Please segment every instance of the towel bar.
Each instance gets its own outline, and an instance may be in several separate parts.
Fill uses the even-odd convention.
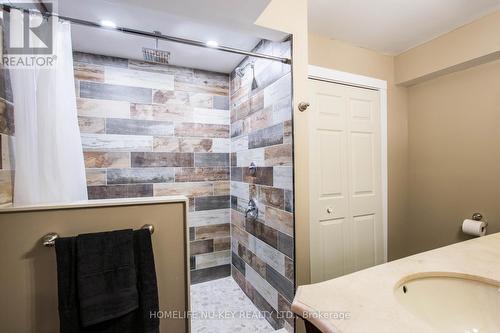
[[[42,241],[43,246],[48,247],[53,247],[55,244],[55,240],[60,237],[59,236],[57,233],[52,233],[54,232],[44,235],[41,239],[41,243]],[[149,230],[149,231],[152,235],[154,231],[154,226],[150,224],[146,224],[142,226],[141,229],[145,229]]]

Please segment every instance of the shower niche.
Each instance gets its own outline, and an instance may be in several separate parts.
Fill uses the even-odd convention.
[[[199,14],[149,6],[149,2],[129,1],[119,4],[113,2],[60,0],[58,11],[71,30],[71,37],[64,42],[70,50],[64,57],[71,57],[72,75],[66,79],[74,85],[74,131],[78,132],[84,178],[82,182],[87,200],[184,195],[190,199],[188,216],[191,290],[185,291],[191,299],[191,309],[195,314],[190,322],[191,332],[272,332],[281,328],[293,333],[294,321],[289,312],[295,289],[294,262],[293,125],[291,48],[291,35],[244,23],[239,25],[208,18],[201,20]],[[0,103],[2,163],[0,173],[0,204],[7,206],[16,205],[16,182],[22,183],[22,166],[16,160],[18,153],[15,89],[10,80],[13,69],[3,69]],[[219,311],[255,313],[251,316],[237,315],[232,319],[212,317]],[[263,1],[257,1],[255,6],[261,7],[244,19],[254,22],[265,6]],[[50,164],[41,163],[39,169],[50,168]],[[176,254],[156,254],[157,261],[163,256]]]

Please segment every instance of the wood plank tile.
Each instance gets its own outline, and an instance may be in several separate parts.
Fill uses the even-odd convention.
[[[84,152],[84,159],[86,168],[126,168],[130,167],[130,154],[127,152]]]
[[[168,90],[153,90],[153,103],[158,104],[173,104],[190,105],[190,96],[188,92]]]
[[[176,182],[185,182],[208,181],[224,181],[229,180],[229,168],[225,167],[206,167],[202,168],[182,168],[176,169],[176,174],[175,176]]]
[[[285,257],[285,275],[292,283],[294,280],[294,264],[293,260],[287,257]]]
[[[195,238],[196,240],[207,239],[213,239],[223,237],[229,237],[230,233],[230,224],[228,223],[224,223],[226,224],[222,224],[205,226],[196,227],[195,230]]]
[[[245,230],[259,239],[263,241],[274,248],[278,248],[278,232],[274,229],[269,227],[262,223],[258,221],[247,220],[245,224]]]
[[[173,122],[167,121],[136,120],[134,119],[107,119],[106,124],[106,133],[111,134],[134,135],[144,135],[167,136],[173,135],[174,130],[174,126]]]
[[[154,137],[153,140],[153,151],[158,152],[170,152],[172,153],[177,152],[181,152],[180,147],[180,138],[169,136],[167,137]],[[211,140],[210,143],[211,145]]]
[[[0,170],[0,204],[8,204],[13,202],[13,179],[14,175],[13,171],[9,170]]]
[[[231,241],[231,237],[221,237],[223,238],[218,238],[214,239],[214,251],[221,251],[228,250],[230,249]]]
[[[195,210],[198,211],[206,210],[221,209],[230,208],[230,197],[228,196],[209,196],[205,197],[199,197],[195,198]]]
[[[226,110],[221,110],[202,108],[195,108],[191,119],[183,120],[189,122],[193,122],[205,124],[209,124],[230,125],[230,113]]]
[[[192,183],[172,183],[158,184],[154,184],[154,196],[163,196],[184,195],[190,197],[199,197],[210,196],[214,194],[213,184],[209,182],[196,182]]]
[[[292,333],[294,330],[293,331],[294,324],[294,317],[295,317],[292,311],[291,310],[291,305],[289,301],[284,297],[280,294],[278,296],[278,310],[281,315],[292,328]]]
[[[161,90],[174,90],[174,76],[172,75],[159,72],[155,72],[130,69],[130,68],[125,69],[116,67],[105,67],[104,76],[105,82],[109,84],[133,87],[137,87]]]
[[[74,77],[76,80],[89,81],[100,82],[104,82],[104,67],[102,66],[83,63],[75,62],[74,65]]]
[[[277,310],[278,306],[278,293],[276,289],[272,286],[270,284],[267,280],[263,278],[248,265],[246,265],[245,270],[245,276],[247,280],[266,300],[273,308],[273,309]]]
[[[215,182],[213,183],[214,189],[214,195],[218,196],[223,195],[230,195],[230,182],[228,181],[218,181],[220,182]]]
[[[294,257],[294,242],[292,237],[280,232],[278,232],[278,250],[283,253],[287,256],[293,259]]]
[[[195,211],[189,213],[188,220],[189,226],[193,227],[200,226],[218,224],[230,223],[230,209],[221,209],[217,210]]]
[[[213,280],[226,277],[231,275],[231,266],[230,264],[224,265],[207,268],[203,269],[199,269],[191,271],[191,284],[195,284]]]
[[[190,92],[189,95],[189,103],[192,107],[207,108],[212,109],[213,107],[213,95],[204,93],[194,93]]]
[[[200,254],[213,252],[213,239],[208,239],[206,240],[202,240],[194,241],[190,242],[190,255],[196,255]]]
[[[145,167],[189,167],[193,166],[194,162],[193,154],[189,153],[174,153],[152,152],[132,152],[131,155],[131,163],[132,167],[144,168]]]
[[[98,65],[125,68],[128,66],[128,59],[106,56],[100,55],[81,52],[75,51],[77,52],[73,52],[73,61],[75,62],[91,64]]]
[[[264,107],[271,105],[291,95],[292,88],[292,84],[291,75],[287,74],[279,79],[269,86],[264,89]]]
[[[264,148],[265,166],[292,166],[293,163],[292,146],[291,144],[283,144]]]
[[[152,90],[148,88],[132,87],[120,85],[105,84],[85,81],[80,81],[80,97],[85,98],[125,101],[135,103],[151,104],[152,100]]]
[[[181,138],[180,141],[179,145],[180,147],[180,151],[185,152],[196,152],[194,153],[203,152],[209,152],[212,150],[213,144],[213,139],[205,138]]]
[[[241,244],[238,244],[238,256],[244,261],[265,279],[266,273],[266,263],[259,258],[253,253]]]
[[[293,214],[282,210],[271,207],[266,207],[265,212],[265,224],[275,229],[291,236],[293,236]]]
[[[291,144],[293,143],[293,139],[292,135],[293,135],[292,121],[290,120],[284,122],[284,136],[283,143],[286,144]]]
[[[254,148],[265,147],[284,143],[283,142],[283,124],[279,124],[270,127],[259,130],[250,134],[249,135],[249,147],[250,149]]]
[[[288,213],[289,212],[293,213],[294,209],[294,204],[293,191],[291,190],[286,190],[284,191],[285,203],[285,209]]]
[[[229,110],[229,100],[228,96],[213,96],[213,107],[214,109],[225,110]]]
[[[77,108],[79,116],[93,117],[112,118],[120,118],[125,119],[130,118],[130,103],[125,101],[117,101],[105,100],[93,99],[77,98]]]
[[[190,123],[180,123],[175,126],[175,136],[193,137],[216,138],[229,138],[229,125],[206,124]]]
[[[153,138],[149,136],[129,135],[96,134],[82,133],[81,135],[82,143],[84,151],[96,151],[107,152],[112,151],[117,152],[152,151]]]
[[[277,166],[273,168],[273,186],[279,188],[287,189],[288,190],[292,190],[293,188],[293,168],[291,167],[279,167]]]
[[[231,224],[233,224],[237,226],[242,229],[246,228],[245,227],[245,216],[240,212],[234,209],[231,209]]]
[[[80,116],[79,115],[78,120],[79,129],[81,133],[90,133],[101,134],[105,133],[105,119],[103,118],[89,117],[84,117]]]
[[[117,169],[107,169],[107,184],[122,184],[145,183],[165,183],[174,181],[174,174],[175,172],[173,168],[153,168],[150,167],[146,168],[139,168]]]
[[[196,269],[202,269],[206,268],[219,266],[223,265],[227,265],[231,263],[231,255],[229,250],[224,250],[226,251],[221,251],[204,254],[196,255]]]
[[[248,168],[242,168],[243,176],[243,181],[251,184],[255,184],[271,186],[273,185],[273,168],[271,167],[258,167],[257,166],[255,175],[252,175]]]
[[[246,272],[246,267],[245,263],[238,255],[233,252],[232,253],[232,265],[240,272],[244,275],[246,275],[245,270]]]
[[[280,209],[284,209],[284,190],[271,187],[263,186],[258,186],[258,197],[260,202],[265,205]]]
[[[238,197],[247,201],[250,199],[249,194],[249,185],[250,184],[241,182],[231,181],[231,195],[234,196]]]
[[[15,166],[15,158],[14,154],[15,146],[14,137],[3,134],[0,134],[0,138],[1,142],[0,145],[1,149],[1,169],[6,170],[14,170]]]
[[[11,136],[15,135],[14,114],[14,109],[13,105],[2,100],[0,100],[0,133]]]
[[[153,194],[153,188],[152,184],[133,184],[129,185],[122,185],[100,186],[88,186],[88,195],[90,200],[97,199],[125,198],[144,197],[151,197]]]
[[[290,280],[286,279],[285,277],[268,265],[266,268],[266,281],[276,290],[282,295],[290,302],[292,302],[295,294],[294,287]]]
[[[140,70],[140,71],[160,73],[174,75],[174,76],[191,77],[193,76],[193,69],[184,67],[165,64],[160,64],[154,63],[138,60],[128,59],[128,68],[135,70]]]
[[[194,156],[195,167],[229,167],[229,153],[195,153]]]
[[[87,186],[91,186],[106,185],[106,169],[85,169]]]

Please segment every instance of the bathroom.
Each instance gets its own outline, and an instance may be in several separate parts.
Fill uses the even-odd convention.
[[[497,124],[500,119],[499,62],[500,1],[427,0],[403,6],[387,0],[372,3],[310,0],[200,1],[38,0],[2,3],[3,66],[0,88],[0,217],[1,306],[0,328],[9,332],[50,332],[109,331],[121,325],[120,332],[499,332],[500,324],[491,310],[498,307],[500,232]],[[114,256],[117,234],[133,238],[135,245],[123,252],[134,257],[139,305],[94,327],[86,327],[84,314],[66,302],[82,302],[74,292],[99,287],[83,281],[81,261],[87,259],[90,266],[117,265],[126,255]],[[147,250],[138,251],[138,235],[144,238]],[[30,56],[46,63],[29,64]],[[73,252],[63,246],[75,241]],[[114,287],[101,291],[110,296]],[[147,266],[140,262],[147,252]]]

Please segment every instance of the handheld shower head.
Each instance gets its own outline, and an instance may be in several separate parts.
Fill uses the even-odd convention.
[[[244,65],[245,66],[240,66],[235,69],[235,72],[238,77],[243,78],[245,75],[248,68],[249,67],[251,67],[253,71],[254,67],[254,62],[250,62]]]
[[[254,90],[258,88],[258,84],[256,80],[255,73],[255,64],[254,62],[250,62],[242,66],[240,66],[235,69],[235,73],[238,77],[242,78],[245,76],[246,72],[249,67],[252,69],[252,73],[253,77],[251,89]]]

